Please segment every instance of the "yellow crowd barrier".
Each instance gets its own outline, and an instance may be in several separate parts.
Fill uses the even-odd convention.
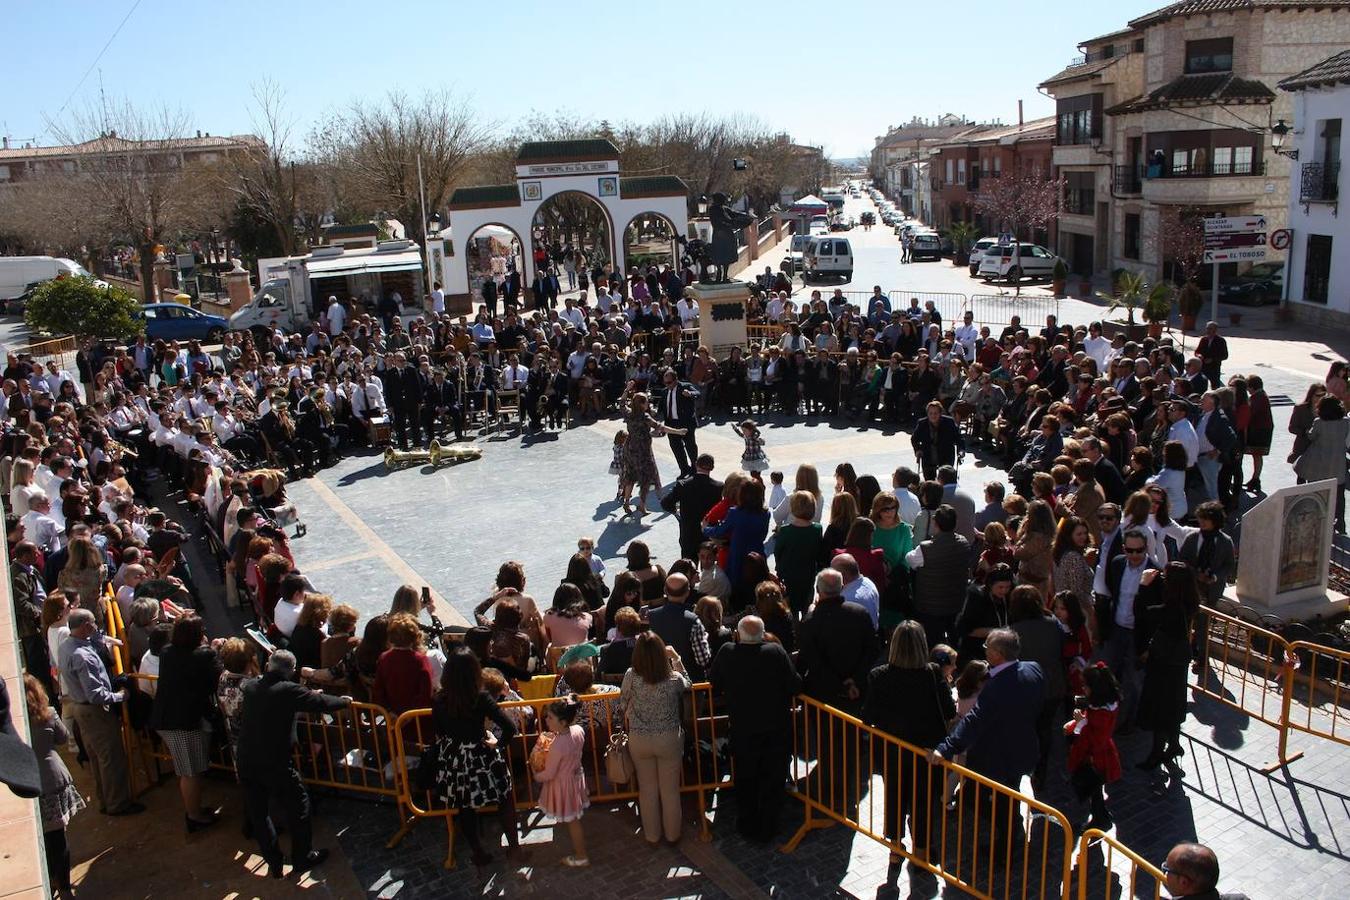
[[[817,700],[804,696],[795,721],[793,772],[797,795],[807,808],[802,826],[782,850],[792,852],[811,830],[841,824],[873,840],[936,877],[980,897],[1069,898],[1073,837],[1070,823],[1060,811],[955,763],[929,764],[926,750],[902,741]]]
[[[724,763],[719,754],[719,734],[725,734],[725,719],[717,715],[709,683],[694,684],[686,703],[685,727],[686,751],[680,791],[695,794],[703,841],[712,838],[708,816],[709,791],[731,786],[729,763]],[[435,736],[431,710],[411,710],[400,715],[393,729],[404,791],[402,807],[407,817],[389,846],[397,844],[421,818],[443,818],[447,829],[447,852],[444,864],[447,869],[454,867],[455,809],[447,807],[436,791],[419,789],[417,771],[434,747]],[[577,721],[586,733],[582,764],[589,799],[593,803],[625,802],[638,797],[637,784],[614,784],[606,774],[605,753],[611,733],[623,730],[620,692],[582,695],[583,710]],[[544,730],[544,712],[558,697],[547,697],[501,703],[500,708],[516,723],[517,733],[502,749],[512,774],[512,798],[518,811],[523,813],[538,802],[539,788],[528,763],[529,754]]]
[[[1290,664],[1286,666],[1285,698],[1282,718],[1287,728],[1345,744],[1350,744],[1350,713],[1345,706],[1350,697],[1350,653],[1303,641],[1296,641],[1288,645],[1287,654]],[[1299,704],[1296,712],[1293,703]]]
[[[1098,829],[1089,829],[1080,837],[1077,859],[1077,900],[1111,900],[1126,897],[1136,900],[1161,900],[1165,877],[1164,873],[1134,851]]]
[[[1292,694],[1292,658],[1288,642],[1279,635],[1238,617],[1202,606],[1196,626],[1200,633],[1200,652],[1199,669],[1193,688],[1196,692],[1279,730],[1277,759],[1263,768],[1266,773],[1298,759],[1302,753],[1289,755],[1287,742]]]

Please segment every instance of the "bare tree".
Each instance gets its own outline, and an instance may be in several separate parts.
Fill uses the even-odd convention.
[[[178,230],[197,223],[192,221],[200,211],[200,184],[194,184],[182,142],[187,130],[185,114],[166,107],[143,111],[126,100],[74,115],[70,123],[53,123],[52,130],[65,145],[84,145],[71,183],[78,188],[93,229],[104,232],[112,242],[122,242],[138,248],[142,283],[146,298],[154,297],[153,268],[156,247],[176,236]]]
[[[1047,178],[1039,169],[1029,166],[1021,166],[1001,177],[982,181],[981,190],[974,195],[974,208],[993,219],[999,229],[1005,229],[1013,233],[1015,258],[1020,258],[1019,244],[1023,237],[1033,238],[1036,230],[1048,230],[1049,226],[1057,217],[1061,208],[1065,182],[1061,179]],[[1020,293],[1020,278],[1017,289]]]
[[[1159,226],[1160,262],[1164,265],[1171,263],[1173,269],[1171,276],[1175,281],[1178,269],[1183,283],[1195,283],[1203,269],[1205,249],[1204,212],[1201,208],[1172,206],[1163,209]]]
[[[390,93],[380,105],[354,104],[347,112],[337,115],[329,124],[324,152],[348,167],[366,203],[372,203],[404,224],[407,234],[420,242],[425,233],[418,179],[419,159],[425,188],[427,214],[444,207],[452,191],[467,171],[471,158],[487,147],[491,129],[475,110],[448,91],[429,91],[416,101],[399,92]]]

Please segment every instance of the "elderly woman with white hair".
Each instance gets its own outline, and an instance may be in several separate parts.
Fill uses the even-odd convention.
[[[774,838],[784,796],[791,749],[791,709],[802,682],[781,644],[766,640],[764,621],[757,616],[749,615],[739,619],[736,642],[726,644],[715,657],[710,676],[714,692],[726,696],[731,732],[731,746],[736,777],[737,829],[748,840],[768,842]]]

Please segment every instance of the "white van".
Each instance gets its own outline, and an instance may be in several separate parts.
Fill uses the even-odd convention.
[[[68,276],[90,276],[89,271],[71,259],[45,256],[24,256],[6,257],[0,256],[0,301],[9,301],[22,296],[30,285]]]
[[[803,280],[808,281],[819,278],[841,276],[846,282],[852,279],[854,263],[850,242],[845,238],[828,235],[811,238],[804,253],[803,270]]]

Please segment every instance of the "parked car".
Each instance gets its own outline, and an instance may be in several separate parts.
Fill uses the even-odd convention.
[[[199,340],[212,343],[219,342],[229,327],[228,321],[222,317],[203,313],[190,307],[176,303],[158,303],[141,306],[137,314],[146,321],[146,335],[149,340]]]
[[[827,277],[842,276],[845,281],[851,280],[854,266],[850,242],[843,238],[827,236],[812,238],[804,252],[803,282]]]
[[[980,263],[985,252],[998,246],[998,238],[986,237],[976,241],[969,252],[969,274],[973,277],[977,275]]]
[[[1003,247],[996,247],[984,253],[978,273],[984,280],[1004,279],[1010,282],[1018,282],[1022,277],[1050,278],[1058,257],[1042,246],[1026,243]]]
[[[1261,263],[1252,266],[1248,271],[1220,284],[1219,297],[1221,302],[1243,305],[1260,305],[1279,302],[1283,295],[1284,265],[1279,263]]]
[[[934,231],[916,231],[913,235],[911,246],[911,261],[918,261],[922,259],[940,260],[942,255],[942,242],[940,236]]]
[[[811,239],[811,235],[794,234],[791,239],[789,250],[780,264],[780,270],[790,276],[803,270],[804,252]]]

